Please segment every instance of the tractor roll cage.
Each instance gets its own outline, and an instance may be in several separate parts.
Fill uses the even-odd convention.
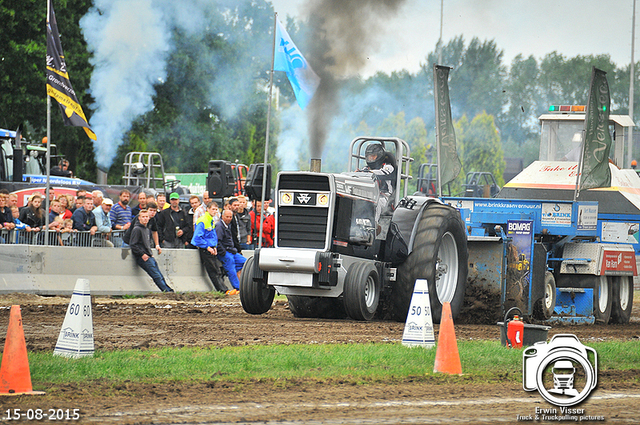
[[[397,178],[395,187],[397,188],[394,192],[394,205],[397,205],[400,199],[406,197],[408,193],[408,180],[412,179],[410,172],[410,165],[413,160],[410,156],[410,148],[407,142],[396,137],[357,137],[351,142],[349,151],[350,155],[348,172],[354,172],[366,165],[365,150],[368,145],[373,142],[382,143],[386,151],[395,155],[396,162]]]

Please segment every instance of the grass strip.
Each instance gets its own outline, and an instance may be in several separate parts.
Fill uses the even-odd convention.
[[[433,374],[436,349],[408,348],[398,344],[361,344],[277,345],[210,348],[166,348],[143,350],[97,351],[92,358],[70,359],[54,356],[50,353],[30,353],[29,358],[32,380],[36,382],[79,382],[98,379],[121,381],[161,381],[176,380],[231,381],[253,379],[295,379],[299,378],[326,379],[356,378],[370,380],[395,379]],[[522,351],[507,349],[495,341],[460,341],[458,344],[463,373],[482,379],[492,380],[499,377],[521,380],[522,366]],[[586,344],[598,351],[598,370],[628,370],[640,368],[640,341],[600,342]]]

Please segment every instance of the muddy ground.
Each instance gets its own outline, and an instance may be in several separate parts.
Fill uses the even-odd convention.
[[[430,375],[408,378],[400,381],[359,383],[342,380],[299,380],[283,382],[268,381],[227,383],[214,382],[147,384],[134,383],[82,382],[64,385],[34,382],[34,388],[47,391],[43,396],[0,397],[0,417],[4,420],[8,409],[80,408],[81,423],[278,423],[356,423],[360,424],[482,422],[516,423],[518,415],[535,414],[536,408],[553,408],[537,394],[523,391],[520,380],[507,377],[490,383],[474,381],[474,376],[451,377]],[[254,317],[243,312],[238,296],[217,298],[210,294],[162,294],[143,298],[129,299],[93,297],[93,316],[95,347],[99,350],[195,346],[231,346],[263,344],[350,343],[386,342],[393,343],[401,341],[404,323],[376,321],[367,323],[348,320],[296,319],[289,312],[286,300],[278,300],[267,314]],[[45,297],[23,294],[0,295],[0,343],[4,343],[10,304],[20,304],[28,351],[53,351],[70,297]],[[600,371],[597,391],[581,406],[587,415],[603,416],[608,423],[640,423],[640,364],[638,369],[626,372]],[[630,325],[555,326],[548,334],[569,333],[577,335],[583,342],[607,340],[640,340],[640,312],[636,302]],[[457,340],[498,340],[501,334],[496,325],[457,324],[455,329]]]

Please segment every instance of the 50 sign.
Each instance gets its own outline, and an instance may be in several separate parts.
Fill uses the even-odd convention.
[[[415,284],[413,294],[408,312],[402,339],[402,344],[409,347],[420,346],[427,348],[435,346],[435,341],[433,329],[433,322],[431,314],[430,300],[427,281],[423,279],[418,279]]]
[[[424,313],[429,314],[430,310],[429,308],[420,306],[412,305],[410,311],[410,315],[415,316],[420,316]]]

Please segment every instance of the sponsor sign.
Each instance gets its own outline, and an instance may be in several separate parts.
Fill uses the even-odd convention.
[[[55,176],[50,176],[49,179],[50,185],[63,186],[93,185],[93,183],[81,179],[75,178],[71,178]],[[23,182],[28,182],[34,184],[46,184],[47,180],[47,175],[23,175]]]
[[[541,226],[571,226],[571,215],[572,203],[542,203],[541,213],[542,211],[541,222]]]
[[[507,266],[504,308],[507,310],[512,307],[517,307],[523,312],[529,311],[529,299],[531,276],[530,272],[532,259],[533,245],[533,220],[509,220],[507,223],[507,235],[510,240],[507,245]]]
[[[23,189],[12,192],[18,196],[18,207],[22,207],[27,205],[29,199],[33,194],[37,192],[42,196],[43,200],[43,206],[45,201],[44,198],[46,191],[46,187],[39,187],[36,186]],[[71,196],[75,198],[77,189],[75,188],[54,187],[50,187],[50,192],[54,192],[55,197],[56,197],[62,194]]]
[[[596,230],[597,226],[598,207],[594,205],[579,205],[578,209],[577,230]]]
[[[634,252],[630,251],[617,251],[604,250],[603,255],[603,259],[601,273],[603,275],[607,272],[623,272],[636,274],[636,265]]]
[[[166,174],[166,181],[179,180],[181,185],[185,186],[189,189],[190,193],[195,195],[202,196],[207,186],[207,173],[185,173],[181,174]]]
[[[612,222],[604,221],[602,223],[601,240],[605,242],[622,243],[628,243],[637,244],[639,240],[639,230],[640,226],[638,223],[620,222]]]

